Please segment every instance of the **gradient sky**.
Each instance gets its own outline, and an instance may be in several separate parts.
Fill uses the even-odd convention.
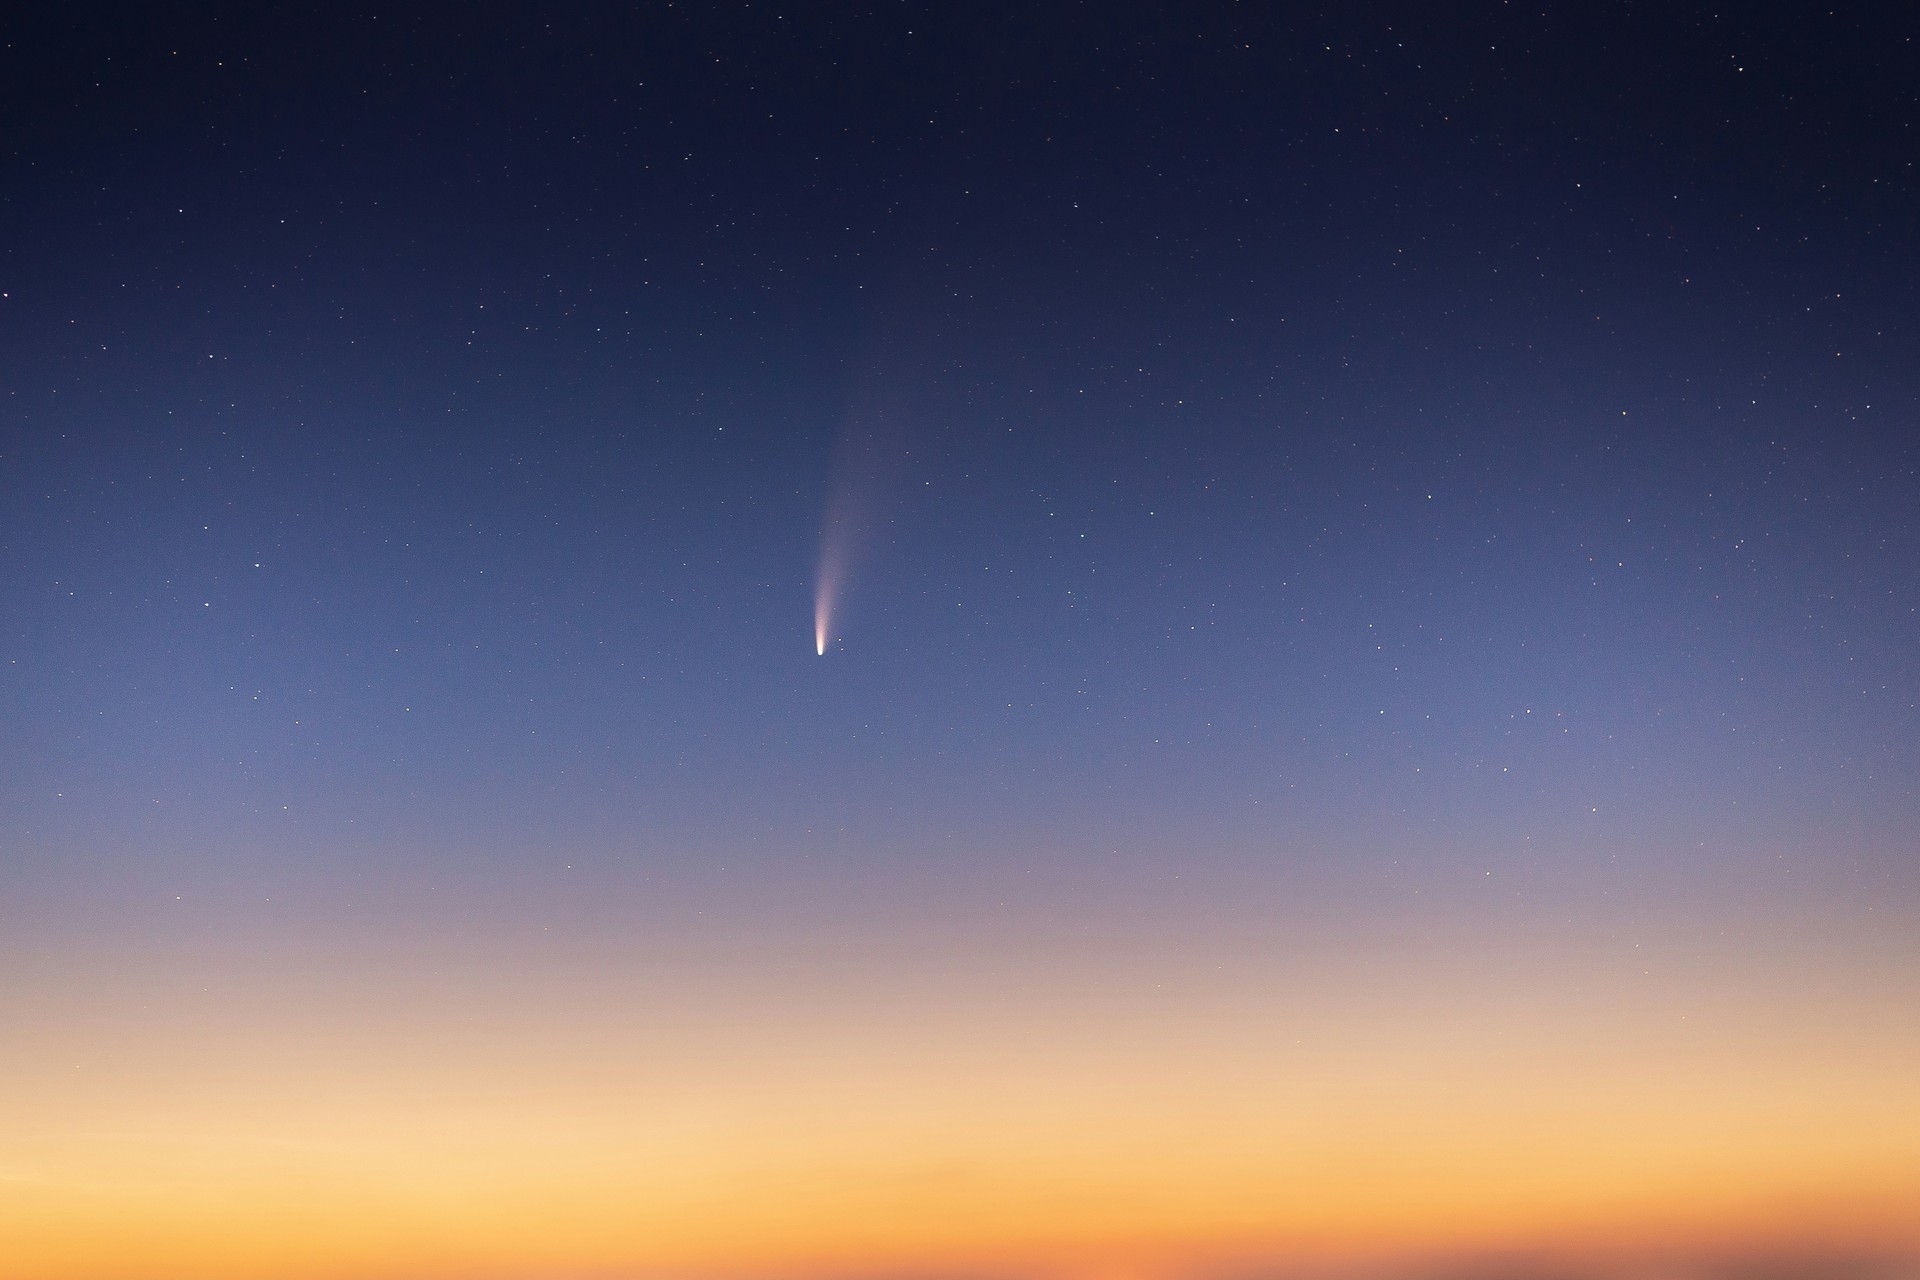
[[[1920,187],[1920,17],[1895,5],[912,5],[48,6],[0,19],[0,1267],[4,1280],[685,1280],[690,1277],[1223,1280],[1299,1274],[1669,1280],[1920,1275]]]

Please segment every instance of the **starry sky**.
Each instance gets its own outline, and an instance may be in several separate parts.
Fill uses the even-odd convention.
[[[1920,328],[1920,17],[1893,5],[1048,3],[44,6],[0,18],[0,1266],[4,1280],[1269,1280],[1885,1280],[1920,1266]]]

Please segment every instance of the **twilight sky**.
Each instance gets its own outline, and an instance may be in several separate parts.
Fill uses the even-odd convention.
[[[1513,1280],[1882,1280],[1920,1263],[1920,978],[1920,19],[1895,5],[843,4],[50,6],[0,19],[0,1269],[3,1280],[239,1280],[1242,1280],[1301,1275]]]

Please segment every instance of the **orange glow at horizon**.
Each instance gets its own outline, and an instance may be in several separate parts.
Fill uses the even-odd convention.
[[[1182,1276],[1234,1261],[1468,1249],[1518,1240],[1563,1247],[1840,1238],[1919,1247],[1911,1172],[1920,1162],[1919,1032],[1863,1032],[1874,1021],[1815,994],[1752,996],[1786,961],[1746,957],[1739,987],[1708,982],[1657,998],[1575,956],[1481,956],[1468,965],[1413,946],[1359,960],[1329,950],[1307,967],[1218,976],[1200,955],[1146,956],[1161,985],[1053,947],[1021,948],[962,973],[928,953],[870,954],[855,968],[705,966],[699,982],[651,983],[637,961],[617,984],[579,968],[568,982],[499,965],[410,989],[286,970],[203,994],[186,973],[128,976],[121,1006],[4,1012],[19,1034],[0,1070],[0,1253],[22,1278],[169,1280],[191,1276],[521,1275],[567,1269],[604,1275],[803,1276],[925,1267],[961,1275]]]

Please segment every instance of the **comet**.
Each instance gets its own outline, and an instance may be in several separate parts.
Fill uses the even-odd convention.
[[[901,504],[908,459],[912,457],[909,414],[903,410],[907,398],[894,387],[904,378],[886,376],[889,369],[917,369],[917,364],[898,351],[899,335],[892,334],[880,340],[888,349],[870,355],[837,432],[829,460],[813,598],[815,654],[824,657],[831,642],[838,640],[853,582],[876,553]]]
[[[844,531],[845,521],[830,517],[821,538],[821,553],[814,594],[814,635],[817,656],[824,656],[831,635],[834,615],[840,594],[850,550]]]
[[[824,656],[836,624],[851,573],[874,540],[877,513],[887,492],[895,486],[888,483],[889,458],[877,435],[879,414],[872,414],[845,429],[837,443],[823,519],[814,592],[814,635],[816,656]]]

